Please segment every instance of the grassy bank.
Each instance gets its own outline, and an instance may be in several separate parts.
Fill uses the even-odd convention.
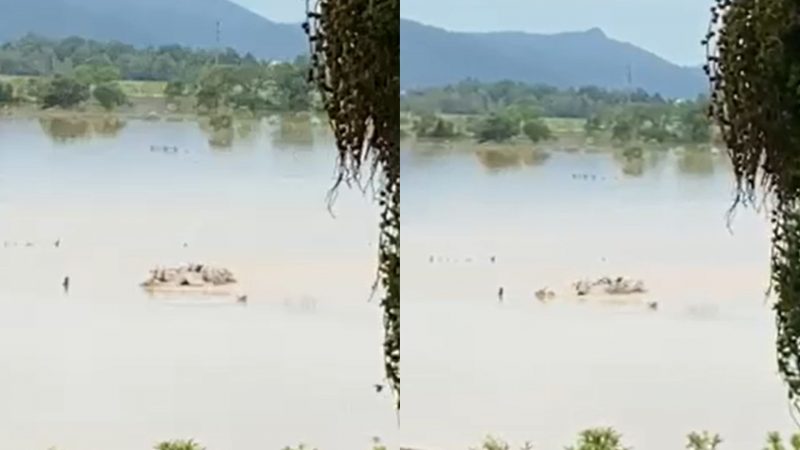
[[[151,81],[129,80],[122,80],[118,82],[123,91],[128,97],[135,98],[166,98],[164,93],[167,83],[164,81]],[[25,85],[30,80],[41,80],[45,77],[29,76],[7,75],[0,74],[0,82],[11,84],[16,91],[23,90]]]

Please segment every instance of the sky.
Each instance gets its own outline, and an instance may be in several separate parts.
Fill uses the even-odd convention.
[[[595,27],[601,28],[609,37],[634,44],[678,64],[687,65],[701,65],[704,58],[704,50],[699,43],[707,29],[712,0],[425,0],[401,0],[401,17],[456,31],[524,31],[536,33],[548,33],[585,30]],[[238,3],[273,20],[283,22],[300,22],[304,18],[305,0],[233,0]]]

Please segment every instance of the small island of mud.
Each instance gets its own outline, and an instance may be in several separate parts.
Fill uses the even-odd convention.
[[[169,268],[158,267],[150,271],[150,277],[140,285],[148,291],[169,292],[188,292],[228,294],[233,292],[238,285],[236,279],[229,269],[202,264],[190,264]]]

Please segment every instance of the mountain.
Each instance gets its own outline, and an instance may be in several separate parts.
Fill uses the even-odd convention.
[[[401,18],[401,84],[404,89],[451,84],[470,77],[485,81],[513,80],[548,84],[560,87],[595,85],[610,88],[627,87],[627,70],[631,67],[633,86],[671,97],[693,97],[706,90],[705,76],[699,68],[680,67],[640,48],[608,38],[599,28],[581,32],[547,35],[512,32],[486,33],[456,33]],[[58,38],[74,35],[103,41],[116,40],[138,46],[176,44],[201,48],[216,47],[216,22],[221,22],[221,45],[268,59],[288,60],[308,51],[307,40],[299,24],[285,24],[273,22],[228,0],[0,0],[0,42],[12,40],[29,33]]]
[[[628,68],[630,67],[632,86],[673,98],[692,98],[707,91],[707,82],[701,67],[685,67],[679,66],[633,45],[611,39],[597,28],[582,32],[571,32],[547,35],[516,32],[471,33],[453,32],[401,18],[401,85],[403,89],[409,89],[445,85],[471,78],[487,82],[509,80],[547,84],[562,88],[592,85],[608,88],[628,88]]]
[[[240,52],[249,52],[261,58],[286,60],[308,51],[307,40],[299,24],[284,24],[272,22],[228,0],[0,0],[0,42],[9,41],[30,33],[56,38],[61,38],[73,35],[100,40],[115,40],[138,46],[176,44],[200,48],[213,48],[216,44],[216,21],[221,21],[221,46],[233,48]]]

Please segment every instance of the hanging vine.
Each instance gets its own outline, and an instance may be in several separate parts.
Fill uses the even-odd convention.
[[[307,22],[303,24],[311,45],[311,65],[310,78],[320,92],[338,147],[338,177],[333,187],[333,192],[343,183],[363,187],[378,181],[377,198],[380,208],[380,224],[378,282],[381,288],[384,329],[385,376],[395,396],[396,408],[400,408],[400,258],[399,75],[399,0],[317,0],[314,5],[308,5]]]
[[[716,0],[708,33],[704,41],[707,48],[707,64],[705,68],[711,84],[711,114],[719,125],[731,159],[737,186],[736,205],[769,206],[772,226],[771,287],[776,295],[777,355],[779,370],[788,387],[790,401],[796,402],[800,396],[800,4],[795,0]]]

